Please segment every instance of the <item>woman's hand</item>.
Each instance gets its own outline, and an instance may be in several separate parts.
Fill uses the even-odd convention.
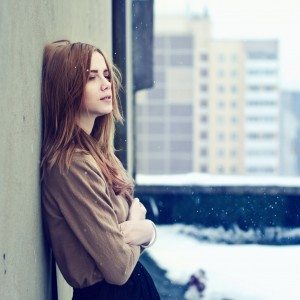
[[[125,243],[132,245],[140,245],[144,244],[149,243],[152,237],[153,233],[153,226],[151,222],[152,221],[145,219],[147,220],[134,220],[126,221],[122,223],[119,224],[121,232],[122,233],[124,237]]]
[[[147,211],[143,204],[140,202],[138,198],[134,198],[134,199],[130,207],[129,212],[128,220],[145,220]]]

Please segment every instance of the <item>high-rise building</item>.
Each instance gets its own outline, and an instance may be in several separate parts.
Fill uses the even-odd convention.
[[[277,174],[279,170],[279,123],[278,108],[279,98],[277,73],[278,69],[277,41],[251,41],[213,40],[211,34],[211,24],[208,14],[202,16],[182,17],[166,17],[156,20],[155,27],[154,54],[154,89],[137,93],[137,172],[146,174],[198,172],[205,172],[213,174]]]
[[[278,72],[279,68],[278,63],[278,43],[275,41],[248,41],[243,43],[244,45],[246,57],[245,76],[245,145],[245,166],[247,174],[271,174],[269,175],[279,174],[280,154],[280,134],[279,127],[280,121],[279,106],[280,94]]]
[[[280,175],[296,176],[300,175],[300,160],[299,156],[300,150],[300,91],[297,92],[283,91],[280,98],[280,126],[281,130],[280,143]]]

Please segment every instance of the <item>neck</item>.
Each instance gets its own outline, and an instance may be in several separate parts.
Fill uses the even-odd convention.
[[[77,125],[82,129],[88,134],[90,135],[92,131],[94,125],[95,119],[95,117],[90,116],[92,115],[87,116],[86,114],[81,114],[77,121]]]

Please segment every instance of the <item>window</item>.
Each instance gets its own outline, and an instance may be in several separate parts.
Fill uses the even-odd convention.
[[[223,132],[219,132],[217,135],[217,139],[220,141],[223,141],[225,138],[225,134]]]
[[[232,116],[231,119],[231,123],[233,124],[237,123],[238,119],[238,117],[236,116]]]
[[[203,139],[207,139],[208,135],[206,131],[202,131],[201,133],[200,131],[200,138]]]
[[[161,54],[156,54],[154,57],[154,64],[159,65],[160,65],[160,66],[165,64],[165,56]]]
[[[160,141],[153,141],[149,142],[149,151],[152,152],[152,151],[156,152],[160,152],[164,150],[164,142]]]
[[[165,44],[165,39],[166,41],[165,37],[159,36],[155,36],[154,41],[154,43],[155,49],[164,48]]]
[[[223,125],[225,121],[225,119],[223,115],[219,115],[217,118],[217,122],[219,125]]]
[[[232,174],[237,173],[237,167],[235,166],[231,166],[230,169],[231,173],[234,173]]]
[[[218,55],[218,61],[219,63],[223,63],[225,60],[225,55],[221,53],[221,54]]]
[[[207,77],[208,75],[208,70],[206,69],[201,69],[200,71],[200,75],[203,77]]]
[[[200,170],[202,173],[206,173],[208,170],[207,165],[202,165],[200,166]]]
[[[193,64],[193,59],[192,54],[171,54],[170,59],[170,65],[175,66],[192,66]]]
[[[234,94],[236,94],[238,90],[237,86],[233,85],[232,87],[231,85],[231,92]]]
[[[232,132],[230,136],[232,141],[236,141],[238,138],[238,134],[236,132]]]
[[[208,54],[206,53],[201,53],[200,56],[200,60],[203,61],[208,61]]]
[[[219,100],[218,103],[218,108],[224,108],[225,106],[225,101],[221,100]]]
[[[153,88],[155,89],[151,89],[148,93],[149,93],[149,98],[152,99],[160,99],[160,100],[165,98],[165,89],[161,88],[160,89],[156,88]]]
[[[217,87],[217,91],[220,93],[224,93],[225,91],[225,87],[222,85],[218,85]]]
[[[165,112],[165,107],[163,105],[157,104],[158,105],[153,104],[155,105],[150,105],[148,108],[149,114],[152,116],[163,116]]]
[[[223,157],[225,153],[224,149],[221,148],[217,150],[217,156],[219,157]]]
[[[200,118],[201,123],[207,123],[208,121],[208,116],[206,115],[201,115]]]
[[[186,49],[188,50],[193,49],[193,40],[192,36],[171,36],[169,40],[170,41],[170,45],[171,49],[182,50],[182,49]]]
[[[203,92],[207,92],[208,90],[208,86],[205,84],[201,84],[200,86],[200,90]]]
[[[231,102],[231,106],[232,108],[236,108],[238,105],[237,100],[232,100]]]
[[[217,75],[217,77],[221,78],[225,77],[225,71],[223,70],[218,70]]]
[[[170,147],[172,152],[174,151],[177,152],[185,152],[190,153],[192,148],[192,142],[190,141],[171,141]]]
[[[200,151],[200,155],[203,156],[207,156],[207,148],[201,148]]]
[[[166,76],[165,72],[161,71],[155,71],[154,76],[155,83],[163,83],[165,82],[165,78]]]
[[[230,152],[230,156],[233,158],[237,156],[237,151],[234,149],[233,148]]]
[[[208,103],[209,102],[205,99],[201,99],[203,100],[200,100],[200,106],[203,107],[207,107]]]
[[[218,166],[217,170],[219,174],[225,173],[224,172],[224,167],[222,166]]]
[[[170,125],[170,129],[172,133],[181,134],[191,134],[192,132],[192,123],[190,122],[179,122],[171,121]]]
[[[234,78],[238,76],[238,74],[237,70],[232,70],[231,73],[231,77],[233,77]]]
[[[178,105],[174,104],[170,106],[170,111],[171,115],[176,116],[182,116],[190,117],[192,114],[192,106],[190,105]]]
[[[154,122],[149,124],[149,132],[150,134],[154,134],[163,135],[164,133],[165,127],[165,123],[161,122]]]
[[[231,61],[233,62],[237,62],[238,61],[238,57],[237,54],[232,54],[231,57]]]

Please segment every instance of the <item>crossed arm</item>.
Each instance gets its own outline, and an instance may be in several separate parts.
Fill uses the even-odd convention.
[[[125,242],[130,245],[139,245],[145,247],[151,246],[154,241],[156,237],[156,232],[154,223],[146,218],[146,210],[144,206],[140,203],[138,198],[135,198],[130,208],[128,220],[124,222],[119,224],[122,235],[123,234]]]

